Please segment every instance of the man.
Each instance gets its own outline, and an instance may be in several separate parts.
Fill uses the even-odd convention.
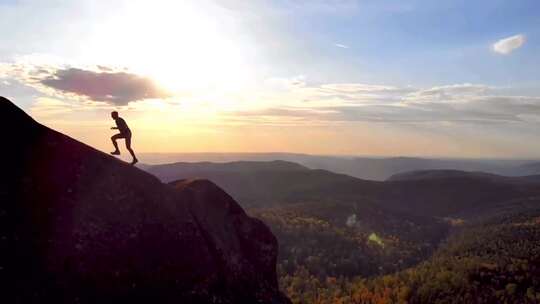
[[[119,130],[120,133],[112,136],[111,139],[116,151],[111,152],[112,155],[120,155],[120,151],[119,151],[117,142],[115,141],[124,137],[127,150],[128,150],[133,158],[131,164],[134,165],[138,162],[134,152],[131,147],[131,141],[132,133],[124,119],[123,120],[115,110],[111,114],[112,119],[114,119],[116,123],[116,127],[110,128],[114,130]]]

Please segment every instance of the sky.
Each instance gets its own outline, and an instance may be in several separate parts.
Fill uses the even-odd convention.
[[[111,151],[111,110],[119,111],[134,132],[133,147],[139,152],[287,152],[341,155],[519,158],[536,158],[540,152],[540,2],[536,0],[438,0],[325,0],[192,0],[175,1],[63,0],[0,0],[0,94],[12,100],[40,122],[101,150]]]

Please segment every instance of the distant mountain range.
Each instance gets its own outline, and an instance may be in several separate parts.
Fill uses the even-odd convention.
[[[208,178],[222,187],[248,208],[264,208],[310,201],[331,201],[350,202],[367,201],[387,209],[416,215],[446,217],[458,215],[463,216],[469,210],[477,210],[499,202],[524,197],[540,195],[539,176],[515,177],[501,176],[489,173],[451,170],[436,170],[418,171],[396,174],[384,182],[364,180],[353,177],[324,170],[313,170],[292,162],[272,161],[273,162],[179,163],[149,166],[145,169],[166,182],[182,179],[201,178]]]
[[[280,160],[298,163],[312,169],[323,169],[364,179],[383,181],[396,174],[410,171],[427,170],[442,170],[477,171],[501,175],[516,176],[533,175],[540,174],[540,160],[512,160],[490,159],[448,159],[401,157],[382,158],[370,157],[320,156],[314,155],[287,153],[171,153],[169,154],[143,154],[141,159],[150,164],[161,164],[179,162],[201,162],[205,161],[214,162],[257,161],[267,161]]]

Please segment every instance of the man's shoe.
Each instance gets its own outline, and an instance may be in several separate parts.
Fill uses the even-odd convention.
[[[110,152],[111,155],[120,155],[120,152],[118,151],[113,151],[115,152]]]
[[[136,165],[134,164],[138,163],[138,159],[133,159],[131,163],[131,165]]]

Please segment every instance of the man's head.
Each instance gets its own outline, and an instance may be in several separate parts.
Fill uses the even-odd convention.
[[[117,111],[113,111],[112,113],[111,111],[111,117],[116,120],[119,116],[118,112]]]

